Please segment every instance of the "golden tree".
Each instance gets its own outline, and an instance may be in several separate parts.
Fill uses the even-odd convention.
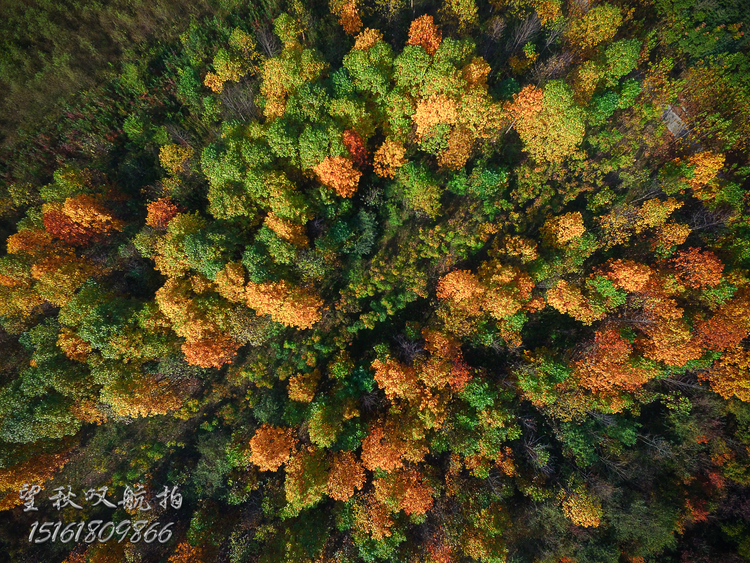
[[[365,472],[361,463],[352,452],[341,452],[334,453],[329,478],[328,476],[327,489],[328,495],[335,500],[346,502],[353,496],[356,490],[361,490],[366,480]]]
[[[586,231],[581,213],[579,212],[572,212],[556,217],[551,217],[546,220],[542,230],[543,234],[554,246],[561,247],[567,243],[581,237]]]
[[[356,37],[354,49],[365,51],[369,49],[384,38],[383,37],[382,33],[376,29],[366,28]]]
[[[419,385],[416,377],[414,368],[406,366],[388,356],[384,361],[377,359],[373,362],[372,367],[375,372],[375,379],[380,388],[384,390],[386,395],[389,399],[400,398],[413,398],[419,393]]]
[[[562,509],[565,516],[578,526],[587,527],[599,527],[603,513],[600,503],[593,497],[581,486],[570,492],[564,492],[562,495]]]
[[[415,514],[419,515],[424,514],[432,508],[433,502],[432,495],[434,491],[431,487],[423,482],[422,477],[417,469],[397,471],[383,477],[373,480],[375,498],[387,506],[394,512],[402,510],[408,515]]]
[[[194,153],[192,147],[173,144],[161,146],[159,157],[160,162],[163,168],[171,174],[175,175],[187,171],[188,164]]]
[[[319,179],[322,184],[333,189],[339,195],[346,198],[351,197],[355,192],[362,173],[353,166],[353,161],[340,156],[328,157],[319,164],[313,168]]]
[[[721,282],[724,266],[720,259],[716,255],[709,251],[702,251],[692,247],[687,250],[679,252],[671,261],[671,263],[677,272],[677,276],[680,281],[689,287],[696,289],[706,286],[711,287],[718,285]]]
[[[458,118],[457,104],[454,100],[443,94],[434,94],[417,102],[416,110],[412,116],[412,120],[416,126],[416,133],[418,140],[423,140],[430,135],[435,127],[440,124],[445,124],[452,125],[456,123]]]
[[[707,379],[710,383],[713,391],[728,399],[734,396],[745,402],[750,402],[750,352],[741,348],[736,348],[726,352],[720,359],[715,362],[711,369],[706,372],[700,372],[699,376],[703,379]]]
[[[423,47],[428,54],[433,55],[442,42],[442,33],[438,27],[434,24],[433,17],[428,15],[424,15],[411,22],[407,43],[409,45],[417,45]]]
[[[259,467],[264,471],[277,471],[282,465],[288,461],[297,442],[292,429],[275,427],[264,423],[256,432],[250,442],[251,454],[248,460]]]
[[[330,9],[333,14],[339,17],[339,22],[346,33],[352,35],[358,33],[362,27],[362,23],[357,8],[357,0],[331,0],[330,5]]]
[[[406,153],[405,148],[399,143],[390,139],[386,139],[382,146],[375,152],[374,159],[374,169],[375,173],[382,177],[393,178],[395,175],[395,171],[406,163],[405,155]]]
[[[273,211],[269,212],[264,221],[264,224],[281,238],[292,244],[301,248],[307,247],[309,243],[308,239],[305,233],[305,226],[284,219],[278,216]]]
[[[186,361],[190,364],[199,366],[205,368],[221,368],[224,364],[231,363],[241,345],[229,336],[222,333],[218,332],[209,335],[205,338],[194,340],[190,340],[184,343],[181,348],[185,356]]]
[[[248,307],[252,308],[260,315],[270,315],[273,320],[288,326],[292,326],[302,329],[311,328],[322,316],[320,309],[323,304],[322,300],[303,289],[292,287],[282,280],[278,282],[266,282],[257,284],[251,281],[247,283],[245,290],[246,303]]]

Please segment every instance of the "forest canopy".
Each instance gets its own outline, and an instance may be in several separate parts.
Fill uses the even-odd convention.
[[[13,562],[95,563],[114,562],[569,563],[738,562],[750,560],[750,68],[747,7],[737,0],[696,3],[685,0],[453,0],[209,1],[186,8],[169,0],[89,3],[9,2],[0,47],[0,237],[0,544]],[[34,521],[121,523],[139,514],[132,506],[85,503],[89,491],[142,491],[154,507],[148,521],[173,522],[167,541],[33,541]],[[51,494],[70,485],[84,507],[52,507]],[[27,492],[36,485],[38,513],[29,511]],[[157,493],[176,488],[160,506]]]

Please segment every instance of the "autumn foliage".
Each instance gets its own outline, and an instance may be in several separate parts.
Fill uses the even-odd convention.
[[[329,157],[313,168],[322,184],[333,189],[339,195],[346,198],[351,197],[355,192],[361,176],[361,172],[354,168],[352,161],[343,157],[338,156],[336,157]]]
[[[414,20],[411,24],[407,44],[412,45],[417,45],[423,47],[428,54],[433,55],[436,51],[442,41],[442,33],[438,27],[434,24],[433,17],[428,15],[424,15]]]
[[[277,471],[282,465],[288,461],[296,442],[292,429],[275,427],[268,425],[263,425],[256,432],[250,442],[250,448],[251,452],[248,460],[259,467],[264,471]]]
[[[260,315],[269,315],[276,321],[286,325],[303,329],[312,327],[321,317],[322,300],[301,288],[295,288],[283,281],[277,282],[268,282],[257,284],[251,281],[246,284],[245,295],[247,306],[252,308]]]

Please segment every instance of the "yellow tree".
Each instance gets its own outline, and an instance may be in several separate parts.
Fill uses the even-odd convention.
[[[289,460],[297,441],[293,434],[293,430],[288,428],[280,428],[264,424],[256,432],[250,442],[251,455],[249,457],[249,461],[259,467],[264,471],[276,471],[285,463]]]

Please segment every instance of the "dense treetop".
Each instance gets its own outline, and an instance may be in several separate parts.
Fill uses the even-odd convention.
[[[553,563],[738,562],[750,559],[750,215],[747,196],[750,123],[750,63],[744,26],[750,15],[739,0],[700,4],[685,1],[421,0],[242,3],[216,0],[172,18],[169,0],[152,3],[33,3],[26,14],[11,1],[0,63],[8,90],[0,106],[3,143],[0,173],[0,519],[0,542],[13,561],[95,562],[276,562]],[[168,543],[28,544],[33,519],[122,521],[135,516],[120,508],[27,514],[17,491],[25,484],[72,488],[143,486],[149,495],[176,484],[185,496],[181,511],[152,515],[176,525]],[[21,94],[29,88],[38,100],[37,110]]]

